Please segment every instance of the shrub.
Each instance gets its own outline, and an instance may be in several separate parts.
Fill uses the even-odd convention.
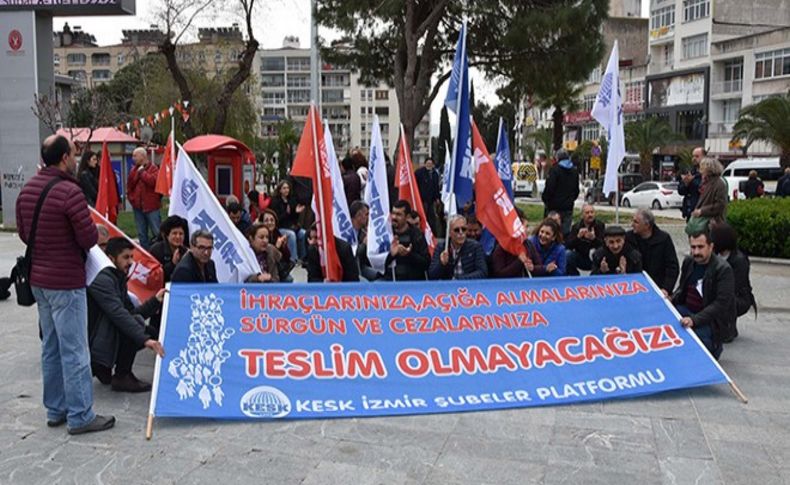
[[[769,257],[790,258],[790,197],[784,198],[764,198],[734,201],[728,206],[727,220],[736,230],[738,234],[738,246],[750,255]]]

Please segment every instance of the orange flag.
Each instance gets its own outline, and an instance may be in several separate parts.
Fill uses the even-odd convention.
[[[395,183],[399,190],[398,198],[409,202],[414,210],[418,212],[420,216],[420,228],[427,242],[430,254],[433,255],[437,242],[428,223],[419,191],[416,181],[407,141],[404,135],[403,127],[401,124],[401,130],[400,143],[396,168],[397,177]]]
[[[527,235],[526,229],[519,218],[488,151],[473,120],[472,125],[472,148],[476,172],[474,188],[477,218],[505,250],[516,256],[525,250],[523,242]]]
[[[98,191],[96,205],[96,211],[104,217],[108,219],[113,223],[117,222],[119,198],[115,172],[112,167],[108,147],[105,141],[102,148],[102,154],[100,163]]]
[[[97,210],[91,209],[91,218],[95,224],[102,224],[107,228],[110,238],[119,237],[123,237],[130,241],[134,246],[133,257],[134,262],[129,270],[127,286],[129,290],[137,296],[141,303],[154,296],[164,285],[164,271],[161,265],[157,259],[141,247],[138,243],[131,239],[110,221],[102,216]]]
[[[155,187],[155,192],[169,197],[173,181],[173,138],[172,131],[168,138],[165,148],[165,152],[159,169]]]
[[[316,107],[311,105],[291,171],[291,175],[304,177],[312,179],[313,185],[313,202],[318,232],[318,246],[323,273],[326,280],[334,282],[342,281],[342,268],[336,248],[332,222],[333,196],[330,171],[326,146],[324,140],[323,128]]]

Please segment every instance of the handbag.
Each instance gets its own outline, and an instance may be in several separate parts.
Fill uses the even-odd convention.
[[[685,228],[685,233],[690,236],[694,235],[698,235],[707,231],[709,226],[710,218],[701,216],[691,216],[689,219]]]
[[[17,258],[17,262],[11,273],[17,299],[17,304],[21,306],[31,306],[36,303],[29,280],[32,263],[32,256],[36,233],[37,224],[42,207],[47,194],[54,185],[63,180],[62,178],[56,177],[47,184],[39,197],[35,210],[26,247],[25,255]]]

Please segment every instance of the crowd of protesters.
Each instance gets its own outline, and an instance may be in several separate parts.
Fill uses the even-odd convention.
[[[393,198],[389,215],[392,237],[383,272],[374,269],[367,256],[369,206],[360,199],[368,182],[367,162],[359,151],[341,161],[342,177],[357,246],[336,237],[334,243],[345,281],[404,281],[575,276],[584,271],[594,275],[616,275],[645,272],[682,315],[682,325],[692,327],[713,356],[719,357],[723,344],[737,337],[736,318],[756,306],[749,279],[749,259],[737,246],[736,232],[724,222],[726,203],[722,204],[721,164],[700,156],[698,172],[681,176],[690,201],[683,206],[688,215],[710,217],[709,230],[689,235],[691,254],[680,265],[671,236],[659,227],[651,211],[640,209],[633,214],[630,230],[600,221],[592,205],[583,205],[579,221],[573,222],[573,203],[578,195],[578,173],[564,151],[559,151],[544,196],[546,218],[530,223],[517,208],[523,224],[532,230],[516,255],[495,244],[487,252],[482,242],[486,227],[471,213],[449,216],[447,235],[432,250],[420,227],[421,212],[406,201]],[[40,151],[44,168],[25,185],[17,201],[17,221],[20,237],[28,244],[38,198],[48,189],[37,224],[30,280],[37,302],[42,339],[42,365],[48,426],[67,424],[71,435],[111,428],[115,419],[94,414],[91,376],[119,392],[146,392],[152,387],[131,373],[136,352],[147,347],[162,356],[165,350],[157,339],[164,289],[145,302],[134,301],[127,288],[128,271],[132,263],[134,246],[127,238],[110,238],[105,227],[94,225],[87,208],[96,198],[96,155],[86,151],[77,169],[75,145],[62,136],[47,137]],[[295,179],[280,181],[272,198],[253,190],[244,205],[234,196],[224,200],[229,219],[246,237],[260,269],[246,280],[251,283],[292,283],[294,268],[301,264],[306,269],[308,282],[325,282],[318,245],[319,230],[309,207],[310,187]],[[135,150],[128,191],[138,225],[140,242],[162,265],[165,282],[217,283],[217,272],[213,261],[214,235],[204,230],[190,231],[186,220],[174,215],[159,223],[160,198],[152,194],[157,171],[143,150]],[[416,172],[425,218],[435,233],[440,233],[442,218],[440,178],[432,159]],[[97,243],[112,261],[86,289],[84,260],[86,252]]]

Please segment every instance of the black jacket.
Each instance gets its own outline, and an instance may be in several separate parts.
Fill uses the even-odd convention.
[[[164,282],[168,282],[171,281],[172,274],[176,266],[172,261],[173,254],[167,241],[159,241],[151,246],[148,251],[152,255],[159,261],[163,268],[164,276]],[[189,252],[188,248],[183,245],[180,249],[182,259]]]
[[[751,178],[751,177],[744,182],[744,193],[747,199],[757,198],[763,195],[764,191],[764,184],[761,179],[757,178]]]
[[[90,206],[95,207],[98,195],[99,176],[98,172],[98,168],[94,170],[94,169],[87,168],[80,173],[78,178],[79,184]]]
[[[293,194],[289,197],[287,202],[283,200],[280,196],[273,197],[270,206],[270,208],[276,213],[278,220],[277,227],[292,230],[298,226],[298,214],[296,211],[297,199]]]
[[[592,226],[596,237],[592,241],[585,238],[579,238],[578,235],[580,228],[585,227],[583,220],[581,220],[572,226],[569,236],[565,242],[566,249],[575,251],[585,256],[589,256],[590,250],[599,248],[603,246],[603,240],[605,228],[605,224],[597,219],[594,219]]]
[[[343,273],[342,282],[359,282],[359,269],[357,260],[354,255],[351,246],[345,241],[335,236],[335,246],[342,268]],[[309,245],[307,252],[307,266],[308,282],[323,282],[324,280],[320,262],[320,255],[317,246],[313,245]]]
[[[625,256],[626,260],[626,273],[630,274],[635,273],[641,273],[642,269],[642,263],[640,253],[628,245],[625,245],[620,255],[615,255],[605,246],[596,250],[592,257],[592,267],[591,274],[596,275],[607,274],[612,275],[616,275],[619,262],[621,256]],[[604,272],[601,271],[601,263],[605,257],[610,271]]]
[[[217,283],[215,263],[210,259],[203,272],[201,272],[191,252],[189,252],[183,256],[174,270],[171,276],[171,282],[190,283]]]
[[[727,329],[733,327],[736,317],[734,279],[733,271],[724,259],[714,254],[711,258],[704,274],[702,286],[703,309],[691,317],[696,327],[712,326],[714,341],[720,341]],[[686,297],[686,287],[693,268],[694,259],[688,255],[683,262],[680,281],[677,291],[672,295],[672,302],[676,305],[684,305]]]
[[[421,167],[415,171],[415,177],[423,205],[430,206],[441,197],[441,178],[437,170],[430,171],[425,167]]]
[[[354,201],[361,200],[362,196],[362,191],[361,180],[358,174],[354,170],[349,170],[342,174],[342,178],[345,196],[349,207]]]
[[[779,178],[777,182],[775,195],[778,197],[790,196],[790,174],[786,174]]]
[[[675,286],[679,270],[676,251],[670,235],[653,225],[653,232],[650,238],[643,239],[632,231],[628,231],[626,235],[626,242],[640,253],[643,268],[658,286],[671,294]]]
[[[485,258],[485,254],[482,247],[477,241],[466,239],[459,252],[459,256],[464,274],[456,277],[455,270],[457,260],[453,258],[452,250],[449,253],[449,260],[447,265],[442,265],[440,260],[441,254],[444,250],[445,241],[440,241],[435,250],[428,272],[428,279],[432,280],[473,279],[482,279],[486,278],[488,274],[488,270]]]
[[[677,176],[678,186],[678,193],[683,196],[681,211],[684,218],[688,219],[696,206],[700,195],[699,190],[702,182],[700,173],[695,168],[693,172],[694,177],[688,185],[683,182],[681,176]]]
[[[542,195],[542,199],[548,211],[566,211],[573,210],[574,203],[580,192],[578,170],[574,167],[566,168],[557,163],[551,169],[545,185],[544,191]]]
[[[393,279],[392,274],[391,263],[395,261],[395,281],[425,280],[428,267],[430,262],[430,258],[427,244],[420,230],[407,225],[406,230],[402,233],[393,235],[398,237],[401,245],[406,246],[411,246],[411,252],[406,256],[400,256],[394,257],[389,253],[386,259],[386,265],[387,269],[383,279],[390,281]]]
[[[154,296],[138,307],[134,306],[128,294],[125,274],[113,266],[105,268],[99,272],[91,285],[87,288],[88,300],[89,343],[91,355],[91,361],[110,368],[114,365],[119,343],[119,332],[132,341],[138,348],[142,348],[147,340],[151,338],[145,331],[145,319],[152,317],[160,310],[160,303]]]
[[[749,275],[750,273],[750,262],[747,256],[739,250],[735,250],[729,254],[726,261],[733,270],[735,284],[736,302],[736,310],[739,317],[747,313],[750,307],[756,306]]]

